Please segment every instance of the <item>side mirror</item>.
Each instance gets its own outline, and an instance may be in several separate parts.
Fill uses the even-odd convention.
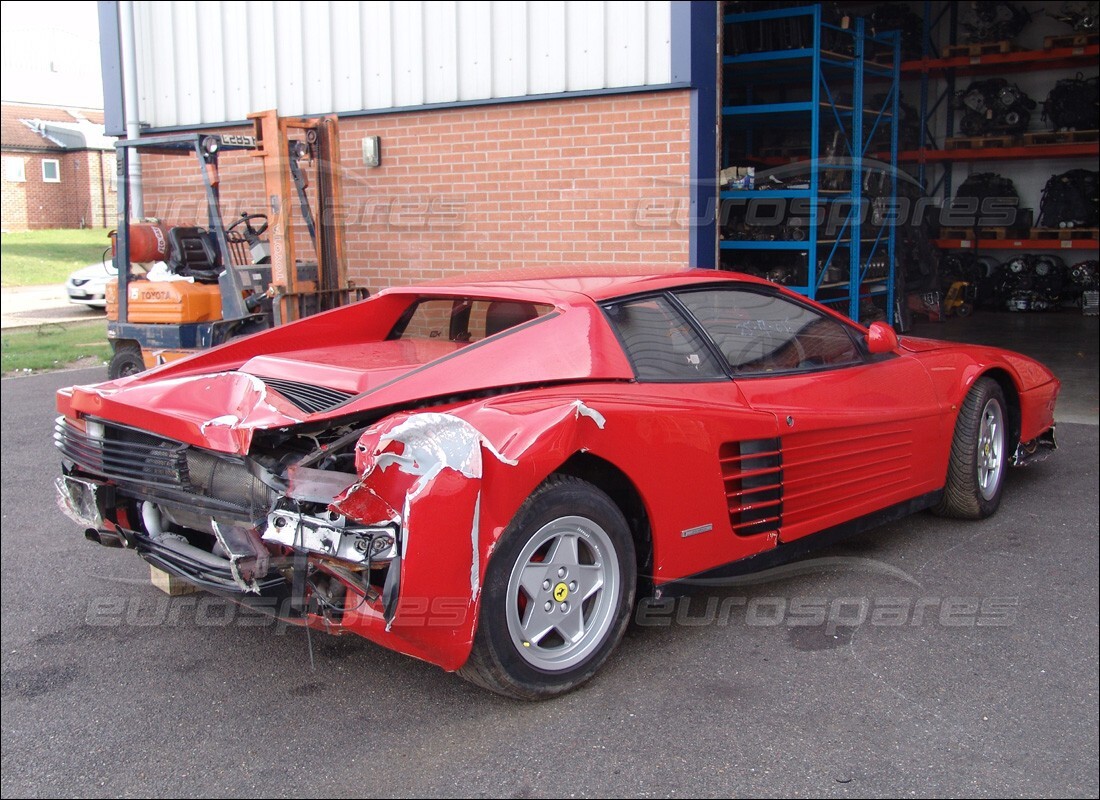
[[[896,333],[892,327],[881,321],[871,323],[866,336],[867,348],[871,354],[882,354],[896,351],[899,345],[899,341]]]

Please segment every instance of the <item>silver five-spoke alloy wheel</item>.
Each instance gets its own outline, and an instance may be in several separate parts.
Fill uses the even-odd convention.
[[[546,524],[531,537],[514,563],[508,582],[506,617],[509,634],[520,655],[534,668],[552,672],[570,669],[580,663],[602,644],[614,620],[622,587],[619,567],[611,537],[599,524],[585,517],[567,516],[555,519]]]
[[[979,433],[977,459],[978,484],[983,498],[989,500],[995,496],[1001,482],[1004,460],[1005,434],[1001,404],[991,397],[986,403],[982,412]]]

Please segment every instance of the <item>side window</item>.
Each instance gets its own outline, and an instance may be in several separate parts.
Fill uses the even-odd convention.
[[[735,375],[751,375],[863,364],[863,356],[846,326],[810,308],[777,295],[734,289],[683,291],[677,295],[718,346]]]
[[[707,345],[665,298],[653,297],[606,306],[605,310],[624,347],[639,381],[692,381],[721,378],[725,377]]]

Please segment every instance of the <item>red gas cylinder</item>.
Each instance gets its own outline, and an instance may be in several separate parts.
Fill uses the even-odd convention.
[[[130,262],[135,263],[144,263],[164,260],[168,254],[168,242],[165,229],[160,223],[130,223],[129,231]],[[116,250],[117,231],[111,231],[109,235],[112,243],[111,247],[113,256]]]

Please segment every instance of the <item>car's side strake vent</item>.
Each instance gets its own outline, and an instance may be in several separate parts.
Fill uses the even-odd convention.
[[[732,531],[738,535],[751,535],[778,530],[782,523],[783,487],[781,440],[774,438],[725,443],[721,445],[719,456]]]
[[[189,470],[185,444],[120,427],[104,426],[103,438],[93,437],[66,423],[60,418],[55,427],[54,441],[64,457],[88,472],[124,482],[155,486],[186,487],[189,483]]]
[[[355,395],[349,392],[281,379],[260,377],[265,384],[279,393],[301,410],[310,413],[317,413],[329,410],[342,404]]]

